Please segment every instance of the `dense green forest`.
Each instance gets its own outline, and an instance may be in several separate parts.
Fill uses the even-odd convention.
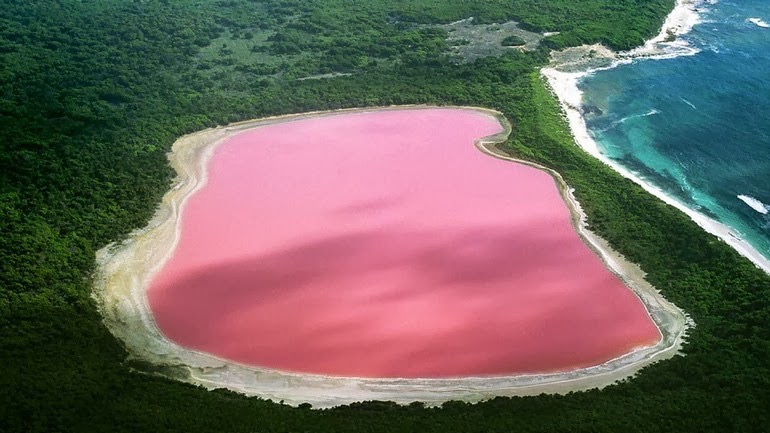
[[[0,327],[0,432],[88,431],[285,432],[301,431],[634,432],[768,431],[770,419],[770,277],[682,215],[576,148],[556,103],[537,72],[548,61],[549,49],[599,41],[623,50],[656,33],[674,0],[367,0],[35,0],[0,0]],[[593,228],[648,273],[649,281],[697,321],[682,356],[648,367],[637,378],[599,391],[521,398],[500,398],[477,404],[450,402],[437,409],[372,401],[328,410],[297,408],[223,391],[210,391],[142,372],[129,363],[124,348],[104,327],[91,294],[95,250],[146,224],[173,177],[164,156],[177,136],[203,128],[259,116],[324,109],[410,103],[481,105],[503,112],[515,129],[505,148],[514,154],[554,168],[573,186]],[[516,20],[527,30],[561,32],[543,40],[539,48],[458,65],[450,60],[444,31],[430,26],[471,17],[482,23]],[[300,79],[331,73],[352,74],[322,79]]]

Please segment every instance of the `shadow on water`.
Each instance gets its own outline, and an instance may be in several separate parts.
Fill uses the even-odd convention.
[[[364,231],[314,240],[239,260],[196,269],[163,286],[152,287],[153,311],[166,335],[185,346],[214,353],[241,362],[290,370],[335,374],[416,377],[463,375],[470,371],[480,374],[497,374],[511,371],[554,370],[566,358],[575,358],[573,347],[584,339],[608,337],[608,341],[621,340],[633,334],[622,311],[612,312],[612,304],[587,307],[586,298],[594,298],[617,281],[609,272],[580,274],[580,268],[586,264],[586,251],[564,247],[562,236],[552,230],[553,221],[543,220],[517,231],[507,227],[478,227],[452,234],[435,231]],[[596,329],[599,324],[622,323],[615,328]],[[378,208],[388,203],[368,203]]]

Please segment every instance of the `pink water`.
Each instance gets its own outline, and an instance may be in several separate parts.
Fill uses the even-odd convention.
[[[208,184],[188,200],[182,215],[181,237],[176,250],[149,288],[149,303],[162,333],[180,345],[241,363],[289,371],[360,377],[444,377],[561,371],[595,365],[659,340],[659,333],[639,300],[582,242],[571,227],[569,212],[551,176],[539,170],[487,156],[474,147],[473,140],[502,131],[493,117],[465,109],[426,109],[343,114],[264,126],[236,135],[218,148],[210,161]]]

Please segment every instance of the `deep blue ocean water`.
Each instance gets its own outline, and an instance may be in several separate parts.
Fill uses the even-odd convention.
[[[714,4],[704,4],[700,23],[682,38],[701,51],[697,55],[661,60],[636,60],[632,63],[593,73],[582,80],[580,87],[584,94],[584,104],[597,106],[603,113],[588,116],[586,120],[590,131],[605,155],[617,161],[689,206],[730,226],[766,257],[770,258],[770,30],[750,21],[754,17],[770,24],[770,0],[742,0],[738,2],[722,0]]]

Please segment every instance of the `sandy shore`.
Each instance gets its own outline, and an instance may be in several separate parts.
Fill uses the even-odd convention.
[[[535,395],[542,393],[563,393],[606,386],[633,375],[645,365],[674,356],[678,352],[690,321],[682,311],[667,301],[645,281],[642,271],[615,252],[602,240],[586,229],[585,216],[567,186],[558,174],[541,166],[513,159],[494,149],[493,145],[504,140],[510,132],[510,127],[501,114],[491,110],[470,108],[496,117],[507,127],[503,133],[480,140],[477,144],[479,149],[495,157],[528,164],[547,171],[553,176],[572,212],[574,226],[582,238],[602,259],[641,299],[660,330],[662,338],[655,346],[640,349],[597,366],[563,373],[493,377],[479,377],[444,379],[385,379],[345,378],[289,373],[237,364],[178,346],[164,337],[155,324],[144,294],[151,278],[173,254],[180,231],[179,218],[188,198],[206,184],[206,166],[215,149],[226,139],[245,130],[263,125],[318,116],[329,116],[348,111],[365,112],[381,110],[435,108],[411,106],[320,112],[260,119],[202,131],[182,137],[173,146],[168,159],[178,174],[174,187],[165,195],[155,216],[147,227],[134,233],[123,244],[107,246],[97,253],[99,269],[94,293],[109,329],[125,343],[132,359],[150,363],[160,374],[209,388],[225,388],[294,405],[307,402],[317,407],[327,407],[367,400],[387,400],[403,403],[421,401],[434,405],[449,400],[478,401],[496,396]]]
[[[690,208],[602,154],[597,143],[590,135],[581,111],[582,101],[582,93],[577,86],[581,78],[598,70],[608,68],[640,58],[663,59],[696,54],[698,50],[672,38],[689,32],[699,21],[698,8],[702,3],[690,0],[678,0],[677,6],[667,19],[659,35],[647,42],[643,47],[623,53],[614,53],[604,47],[589,46],[573,49],[569,53],[555,53],[551,66],[543,69],[542,73],[560,102],[576,142],[587,152],[612,168],[625,177],[634,181],[650,193],[685,213],[705,230],[725,242],[766,272],[770,273],[770,261],[759,253],[754,247],[740,237],[733,229]],[[596,57],[601,57],[604,61],[597,66]],[[600,55],[585,55],[592,51]]]

